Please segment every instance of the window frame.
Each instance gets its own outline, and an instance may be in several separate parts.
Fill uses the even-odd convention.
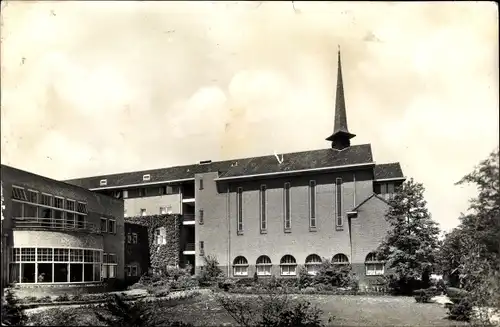
[[[340,229],[343,228],[344,223],[343,210],[343,182],[342,178],[338,177],[335,180],[335,224],[336,228]]]
[[[247,259],[243,256],[237,256],[233,261],[233,276],[236,277],[244,277],[248,276],[248,270],[249,264]],[[244,267],[244,272],[242,273],[236,272],[243,269],[239,269]]]
[[[316,191],[317,185],[316,180],[310,180],[309,183],[309,226],[310,230],[315,230],[317,227],[317,189]]]
[[[292,204],[291,195],[291,183],[289,182],[285,182],[283,188],[283,217],[284,229],[285,233],[290,233],[292,228],[291,223],[292,218],[291,220],[292,215],[291,210],[291,202]],[[288,221],[288,226],[287,224]]]
[[[244,211],[243,204],[243,188],[238,186],[236,195],[237,197],[237,207],[236,205],[237,213],[237,234],[239,235],[243,234],[244,227],[243,222],[243,209]]]
[[[267,215],[267,188],[266,184],[262,184],[261,186],[260,184],[259,197],[259,205],[260,221],[259,219],[260,225],[260,232],[263,234],[267,233],[268,222]]]
[[[280,261],[280,275],[283,276],[296,276],[297,274],[297,266],[298,266],[295,258],[291,255],[287,254],[282,257]],[[293,267],[293,271],[291,271],[290,267]],[[286,272],[284,271],[287,270]]]
[[[262,255],[257,258],[256,263],[256,272],[258,276],[271,276],[272,274],[272,262],[270,258],[266,255]],[[265,262],[258,262],[260,261],[267,261]],[[264,268],[265,269],[260,269],[260,268]]]
[[[376,257],[376,253],[374,252],[369,252],[365,258],[365,275],[368,276],[381,276],[385,275],[385,262],[377,259]],[[376,267],[381,265],[382,269],[377,269]],[[375,267],[375,269],[368,269],[372,267]]]

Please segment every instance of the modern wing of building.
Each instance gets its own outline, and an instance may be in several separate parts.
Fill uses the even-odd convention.
[[[102,286],[102,281],[124,279],[124,224],[123,201],[70,184],[50,179],[8,166],[2,164],[1,173],[3,205],[2,216],[2,287],[13,283],[30,294],[34,294],[38,291],[42,293],[59,290],[63,292],[77,287],[87,290],[96,289]]]
[[[252,276],[255,271],[258,275],[295,276],[299,266],[304,265],[313,274],[324,257],[340,264],[350,263],[361,280],[369,281],[371,277],[384,274],[384,265],[371,255],[385,235],[388,227],[384,217],[388,207],[388,199],[405,179],[399,163],[375,164],[370,144],[351,145],[351,139],[356,136],[348,131],[340,57],[339,51],[334,127],[333,134],[326,139],[331,142],[331,147],[324,149],[215,162],[209,161],[183,166],[74,179],[67,182],[95,192],[124,200],[124,215],[130,217],[151,215],[180,214],[183,219],[179,241],[179,265],[192,264],[197,274],[203,265],[203,256],[215,255],[228,276]],[[161,236],[164,230],[148,231]],[[148,242],[147,238],[138,241]]]

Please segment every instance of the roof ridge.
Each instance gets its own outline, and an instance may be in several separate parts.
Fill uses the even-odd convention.
[[[77,178],[66,179],[65,181],[69,182],[74,181],[79,181],[87,179],[94,178],[102,176],[108,177],[112,177],[129,174],[140,173],[147,173],[155,171],[159,171],[168,169],[183,168],[187,168],[195,166],[199,166],[199,163],[192,164],[172,166],[151,169],[143,170],[130,171],[118,173],[108,174],[98,174],[96,175]],[[274,153],[265,155],[249,157],[215,161],[203,165],[209,165],[227,163],[231,162],[247,160],[251,161],[251,160],[269,157],[274,156]],[[279,154],[286,155],[293,155],[310,152],[321,151],[332,151],[332,148],[321,148],[323,149],[318,149],[299,151],[293,152],[281,153]],[[349,148],[367,146],[371,146],[371,143],[364,143],[366,144],[353,145]]]

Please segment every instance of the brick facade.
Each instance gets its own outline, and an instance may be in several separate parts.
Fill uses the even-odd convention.
[[[245,180],[228,183],[216,182],[217,173],[201,174],[196,176],[196,213],[203,209],[204,215],[203,225],[199,224],[199,216],[196,225],[196,273],[204,263],[199,251],[200,242],[204,242],[204,255],[216,255],[225,273],[232,277],[231,267],[236,256],[244,256],[249,264],[248,277],[253,275],[257,258],[262,255],[267,255],[273,264],[272,274],[280,276],[280,259],[288,253],[294,257],[298,265],[303,265],[308,255],[313,254],[330,259],[335,255],[341,253],[346,255],[362,281],[371,277],[365,278],[364,263],[367,254],[375,250],[387,232],[387,224],[384,217],[388,205],[385,201],[373,195],[373,170],[368,168],[351,171],[341,171],[334,173],[320,173],[290,177],[277,177],[255,180]],[[291,184],[290,194],[291,200],[291,228],[289,232],[284,231],[284,185],[287,181]],[[335,221],[336,211],[335,182],[337,178],[342,178],[342,214],[344,218],[342,227],[337,227]],[[312,180],[316,181],[316,228],[310,229],[309,194],[309,182]],[[266,185],[266,200],[267,230],[261,234],[260,225],[260,204],[259,197],[261,185]],[[240,186],[243,190],[243,231],[237,232],[237,190]],[[349,226],[348,213],[366,199],[370,199],[357,209],[358,213]],[[199,179],[203,179],[204,189],[199,189]]]

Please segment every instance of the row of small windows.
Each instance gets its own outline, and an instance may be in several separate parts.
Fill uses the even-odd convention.
[[[144,174],[142,178],[142,180],[147,182],[151,180],[151,175],[149,174]],[[107,186],[107,179],[101,179],[99,184],[101,185],[99,186]]]
[[[291,205],[292,201],[291,196],[291,182],[285,182],[283,188],[283,224],[285,232],[290,232],[292,227],[291,222]],[[342,200],[343,196],[342,191],[342,178],[337,178],[335,183],[334,198],[332,204],[335,208],[335,222],[337,227],[343,227],[343,213]],[[316,203],[316,181],[312,179],[309,183],[308,197],[309,207],[309,227],[314,230],[317,226]],[[267,185],[260,185],[259,202],[260,226],[261,233],[266,233],[268,224],[267,219]],[[236,209],[237,213],[237,230],[238,234],[242,234],[244,229],[243,198],[243,188],[238,186],[237,191]]]
[[[172,206],[160,206],[159,209],[159,214],[163,215],[167,214],[171,214],[173,213]],[[148,214],[148,213],[146,208],[140,208],[139,215],[140,216],[147,216]],[[124,211],[124,215],[126,218],[128,214],[126,208]]]
[[[12,217],[21,221],[30,221],[34,220],[43,224],[49,223],[52,225],[60,227],[83,228],[87,226],[86,220],[87,212],[87,203],[65,198],[46,193],[42,193],[36,190],[26,189],[16,186],[12,186]]]
[[[167,186],[151,187],[145,187],[133,189],[125,190],[112,191],[108,193],[110,195],[114,197],[119,199],[123,198],[136,197],[157,196],[179,194],[180,192],[180,185],[165,185]]]
[[[373,252],[367,255],[365,261],[366,275],[384,275],[384,263],[377,260],[376,256]],[[283,276],[295,276],[297,273],[297,263],[295,258],[291,255],[284,255],[280,261],[280,274]],[[270,276],[272,264],[271,259],[265,255],[261,255],[256,261],[256,274],[262,276]],[[242,256],[237,256],[233,262],[233,276],[248,276],[248,269],[249,265],[247,259]],[[323,261],[317,254],[310,254],[305,261],[305,266],[309,275],[316,275]],[[349,264],[349,258],[344,254],[340,253],[333,256],[332,261],[334,264],[341,265],[345,265]]]
[[[87,214],[87,203],[83,202],[52,195],[48,193],[42,193],[38,191],[29,189],[27,190],[21,187],[13,186],[12,189],[12,199],[15,200],[27,202],[34,204],[77,213],[83,214]]]

